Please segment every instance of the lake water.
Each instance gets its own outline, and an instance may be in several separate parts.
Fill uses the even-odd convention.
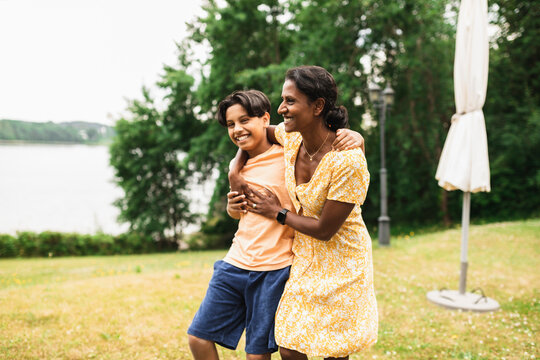
[[[113,183],[113,170],[109,165],[108,146],[40,144],[26,144],[0,143],[0,233],[13,233],[25,230],[39,232],[47,230],[67,232],[94,233],[98,231],[114,234],[127,230],[128,226],[117,222],[118,211],[112,202],[123,195],[123,191]],[[192,209],[204,213],[213,190],[212,184],[195,185],[192,194]],[[192,226],[185,230],[189,232],[197,229]]]

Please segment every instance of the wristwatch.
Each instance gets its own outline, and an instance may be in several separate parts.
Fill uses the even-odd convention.
[[[278,212],[278,213],[276,218],[277,222],[283,225],[285,225],[285,221],[287,214],[289,211],[289,210],[285,208]]]

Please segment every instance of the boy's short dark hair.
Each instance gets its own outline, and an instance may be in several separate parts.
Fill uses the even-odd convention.
[[[244,90],[242,91],[236,91],[229,95],[223,100],[218,105],[217,119],[222,126],[226,126],[226,112],[228,108],[236,104],[238,104],[242,106],[250,117],[262,117],[266,112],[270,113],[271,107],[269,99],[263,92],[256,90]]]

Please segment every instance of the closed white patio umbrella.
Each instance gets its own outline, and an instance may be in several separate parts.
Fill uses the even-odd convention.
[[[451,290],[430,291],[427,298],[436,304],[451,308],[478,311],[490,311],[498,309],[499,305],[496,301],[481,294],[466,293],[468,232],[470,217],[470,193],[490,190],[490,176],[487,139],[484,117],[482,109],[485,101],[488,77],[489,49],[487,30],[487,0],[461,0],[457,28],[454,67],[454,88],[456,109],[439,162],[436,177],[440,186],[447,190],[463,190],[462,236],[461,253],[461,270],[459,291]]]

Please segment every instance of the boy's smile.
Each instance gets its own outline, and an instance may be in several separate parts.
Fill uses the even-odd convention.
[[[267,138],[266,129],[269,124],[269,114],[267,113],[260,117],[250,117],[244,107],[239,104],[236,104],[229,107],[226,112],[226,124],[230,138],[238,147],[247,152],[251,158],[256,156],[266,151],[271,145]]]
[[[249,137],[249,134],[244,135],[237,136],[234,138],[238,141],[236,142],[241,142],[245,140]]]

